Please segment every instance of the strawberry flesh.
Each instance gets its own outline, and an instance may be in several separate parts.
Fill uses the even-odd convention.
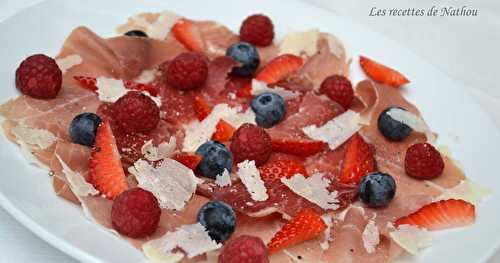
[[[306,140],[298,140],[282,138],[280,139],[272,139],[272,148],[274,152],[278,152],[296,155],[303,157],[313,155],[320,152],[324,149],[326,144],[320,141]]]
[[[364,56],[360,56],[359,61],[360,65],[365,73],[373,80],[378,82],[384,84],[394,87],[399,87],[410,82],[404,75],[397,71],[393,69],[379,63],[371,59]]]
[[[181,19],[176,22],[172,28],[172,32],[175,38],[186,47],[190,51],[202,52],[204,49],[204,45],[200,34],[194,23],[192,21],[185,19]]]
[[[376,161],[375,161],[372,147],[365,142],[359,134],[355,133],[348,142],[346,151],[344,159],[342,166],[340,177],[340,182],[346,184],[358,184],[365,175],[376,170]]]

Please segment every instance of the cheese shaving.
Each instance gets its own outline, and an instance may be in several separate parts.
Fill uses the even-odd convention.
[[[19,142],[22,142],[27,145],[41,149],[46,149],[53,145],[58,139],[49,131],[44,129],[33,128],[22,125],[17,125],[16,127],[12,128],[11,132],[13,133]]]
[[[153,82],[155,78],[157,71],[158,70],[143,70],[140,75],[135,78],[134,81],[137,83],[147,84]]]
[[[124,85],[122,80],[104,77],[96,77],[96,82],[98,97],[100,101],[113,103],[126,94],[131,90],[127,89]],[[142,91],[141,93],[151,98],[155,103],[159,108],[162,103],[160,97],[151,96],[148,92]]]
[[[408,252],[413,255],[417,255],[420,249],[428,247],[432,244],[432,236],[427,230],[418,228],[418,227],[411,225],[400,225],[397,230],[389,233],[390,237],[394,241],[402,248]]]
[[[56,154],[56,156],[63,169],[62,170],[69,185],[73,193],[78,196],[84,196],[95,195],[99,194],[99,191],[95,189],[93,185],[87,182],[84,177],[80,174],[71,170],[65,162],[61,159],[59,155]]]
[[[162,40],[165,39],[173,26],[177,21],[177,20],[181,18],[180,16],[172,12],[168,11],[163,11],[154,23],[150,24],[146,27],[148,37]]]
[[[329,192],[328,188],[331,182],[320,173],[316,173],[311,176],[307,178],[300,174],[296,174],[289,179],[284,177],[280,179],[282,183],[286,185],[289,188],[295,193],[311,202],[316,204],[325,210],[329,209],[331,210],[335,210],[339,208],[338,191]]]
[[[492,191],[491,190],[471,181],[470,179],[465,179],[455,186],[447,189],[440,186],[430,181],[426,181],[426,184],[435,188],[443,192],[442,194],[436,197],[435,201],[451,199],[460,199],[474,204],[478,204],[482,200],[487,197],[491,195]]]
[[[341,145],[346,141],[362,127],[360,123],[361,119],[358,113],[351,110],[345,112],[329,121],[320,127],[313,125],[302,128],[302,130],[306,135],[312,139],[322,141],[328,144],[330,149],[334,150]]]
[[[211,138],[216,129],[216,126],[220,119],[223,119],[237,129],[240,126],[245,123],[251,123],[255,124],[255,115],[250,108],[245,112],[241,112],[241,107],[230,108],[227,104],[223,103],[215,105],[210,114],[205,119],[200,122],[196,120],[192,122],[185,127],[185,136],[183,146],[183,151],[188,152],[195,152],[198,148],[200,146]]]
[[[300,93],[284,89],[284,88],[276,86],[277,87],[271,88],[264,82],[254,79],[252,80],[252,85],[251,94],[254,96],[260,95],[260,94],[268,92],[274,93],[280,96],[281,96],[284,100],[297,98],[300,94]]]
[[[331,236],[331,230],[333,226],[333,220],[332,216],[328,214],[325,214],[321,216],[321,217],[327,227],[324,231],[322,235],[322,238],[320,244],[320,248],[324,251],[328,250],[330,245],[329,244],[333,239]]]
[[[77,54],[71,54],[73,55],[69,55],[63,58],[56,59],[56,63],[60,69],[63,75],[64,74],[68,71],[66,70],[68,70],[74,66],[78,65],[82,63],[82,58]]]
[[[201,180],[196,177],[191,169],[174,160],[166,158],[162,161],[158,167],[153,166],[144,160],[139,160],[130,167],[128,171],[135,176],[138,182],[138,186],[153,193],[160,203],[160,207],[169,209],[182,210],[187,202],[190,200],[195,191],[198,184],[202,182]]]
[[[245,186],[247,190],[250,194],[252,199],[256,201],[266,201],[269,197],[267,193],[267,190],[262,179],[261,179],[259,171],[255,165],[255,161],[246,160],[236,165],[238,166],[238,170],[237,174]]]
[[[422,118],[408,111],[398,108],[393,108],[387,112],[390,117],[395,120],[403,123],[407,125],[417,132],[423,133],[426,135],[427,139],[430,143],[434,143],[436,141],[436,137]]]
[[[215,184],[221,187],[231,186],[232,182],[231,181],[230,175],[227,169],[224,169],[223,173],[221,174],[216,175]]]
[[[316,29],[311,30],[300,32],[292,32],[287,34],[283,39],[279,47],[279,54],[293,54],[299,56],[304,55],[311,56],[317,53],[318,49],[317,48],[317,44],[319,36],[319,31]]]
[[[151,240],[143,244],[142,248],[145,255],[150,259],[157,262],[160,260],[168,259],[168,262],[177,262],[183,258],[183,254],[178,252],[173,252],[174,249],[179,248],[185,252],[188,258],[192,258],[210,251],[216,250],[222,246],[211,239],[205,227],[198,223],[194,224],[184,225],[172,232],[168,232],[163,236],[157,239]]]
[[[152,139],[148,141],[142,146],[141,151],[145,158],[150,161],[156,161],[170,157],[175,151],[176,147],[176,140],[175,136],[171,136],[168,143],[164,142],[160,143],[157,147],[153,145]]]
[[[379,244],[380,240],[380,234],[378,229],[375,223],[375,221],[371,220],[369,220],[362,234],[362,238],[364,247],[369,254],[374,253],[376,249],[376,246]]]

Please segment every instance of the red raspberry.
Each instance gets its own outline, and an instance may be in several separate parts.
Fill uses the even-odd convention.
[[[259,46],[267,46],[271,44],[274,37],[274,27],[272,22],[270,18],[264,15],[260,14],[256,14],[246,18],[243,22],[240,28],[240,40]]]
[[[240,126],[233,135],[232,140],[230,147],[232,153],[236,164],[245,160],[254,160],[256,165],[261,165],[267,162],[271,154],[272,150],[271,138],[266,131],[262,128],[252,124],[247,123]]]
[[[172,60],[173,61],[166,62],[167,64],[159,67],[166,76],[166,80],[168,85],[181,90],[191,90],[202,86],[206,81],[208,73],[208,69],[207,58],[200,54],[192,52],[187,52],[179,55]]]
[[[62,85],[62,73],[54,59],[42,54],[36,54],[25,59],[19,66],[16,71],[16,87],[24,94],[39,99],[51,99],[56,97]]]
[[[444,162],[440,154],[431,144],[425,143],[417,143],[408,148],[406,153],[405,160],[405,169],[407,174],[412,177],[419,179],[432,179],[442,174],[444,167]]]
[[[354,94],[351,82],[346,77],[339,75],[333,75],[326,78],[322,83],[320,87],[320,93],[326,94],[330,99],[340,104],[343,108],[347,110],[351,105],[352,101],[354,97]]]
[[[123,131],[128,133],[141,132],[148,132],[154,129],[157,125],[160,119],[160,110],[154,101],[147,96],[139,92],[134,91],[130,91],[115,102],[113,106],[115,122]]]
[[[113,228],[123,235],[133,238],[142,238],[150,235],[154,233],[158,227],[161,214],[161,210],[158,202],[154,195],[148,191],[138,188],[133,188],[122,193],[114,200],[111,212],[111,217]]]
[[[269,262],[267,249],[264,243],[260,238],[252,236],[246,235],[242,235],[228,242],[224,247],[219,256],[218,261],[220,263],[267,263]]]

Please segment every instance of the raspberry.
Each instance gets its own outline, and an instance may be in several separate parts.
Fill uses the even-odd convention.
[[[270,18],[264,15],[260,14],[256,14],[246,18],[243,22],[240,28],[240,40],[259,46],[267,46],[271,44],[274,37],[274,27],[272,22]]]
[[[265,163],[269,158],[272,151],[271,139],[267,132],[262,128],[252,124],[246,123],[239,127],[234,134],[232,140],[230,147],[233,156],[236,163],[246,160],[254,160],[256,165],[261,165]]]
[[[62,85],[62,73],[54,59],[42,54],[36,54],[25,59],[19,66],[16,71],[16,87],[24,94],[39,99],[51,99],[56,97]]]
[[[242,235],[232,240],[225,245],[219,256],[218,261],[220,263],[269,263],[267,248],[261,239],[257,237],[246,235]]]
[[[346,77],[339,75],[333,75],[326,78],[322,83],[320,87],[320,92],[327,95],[330,99],[340,104],[344,109],[348,109],[351,105],[352,101],[354,97],[354,94],[351,82]]]
[[[154,233],[158,226],[161,214],[161,210],[158,202],[154,195],[148,191],[138,188],[133,188],[122,193],[114,200],[111,212],[111,217],[113,228],[123,235],[133,238],[140,238],[148,236]]]
[[[444,167],[444,162],[440,154],[431,144],[425,143],[417,143],[408,148],[406,153],[405,160],[405,169],[407,174],[412,177],[419,179],[432,179],[442,174]]]
[[[207,58],[200,54],[192,52],[187,52],[179,55],[165,65],[159,66],[166,76],[166,83],[177,89],[184,90],[191,90],[202,86],[206,81],[208,73],[208,69]]]
[[[160,110],[153,100],[147,96],[139,92],[131,91],[116,101],[113,106],[115,122],[123,131],[128,133],[141,132],[148,132],[154,129],[157,125],[160,119]]]

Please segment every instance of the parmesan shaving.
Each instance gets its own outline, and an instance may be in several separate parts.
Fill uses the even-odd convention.
[[[56,59],[56,63],[60,69],[63,75],[64,74],[68,71],[66,70],[68,70],[74,66],[78,65],[82,63],[82,58],[77,54],[71,54],[73,55],[69,55],[63,58]]]
[[[127,94],[130,90],[125,87],[122,80],[104,77],[96,77],[96,82],[98,97],[100,101],[113,103],[123,96]],[[160,97],[151,96],[148,92],[142,91],[141,93],[147,96],[153,100],[158,107],[160,107],[162,103]]]
[[[160,143],[157,147],[153,145],[152,139],[148,141],[142,146],[141,151],[145,158],[150,161],[156,161],[170,157],[175,151],[176,147],[176,140],[175,136],[171,136],[168,143],[164,142]]]
[[[231,186],[231,180],[230,175],[227,169],[224,169],[223,173],[221,174],[216,175],[215,184],[221,187]]]
[[[329,121],[327,123],[320,127],[313,125],[302,128],[303,132],[312,139],[322,141],[328,144],[330,149],[334,150],[345,142],[361,128],[361,124],[360,123],[361,119],[358,113],[351,110],[349,110]]]
[[[236,165],[238,166],[238,170],[237,174],[245,186],[247,190],[250,194],[252,199],[256,201],[266,201],[269,197],[267,193],[267,190],[262,179],[261,179],[259,171],[255,165],[255,161],[250,161],[246,160]]]
[[[293,99],[301,95],[297,92],[291,91],[278,86],[273,88],[268,87],[266,83],[253,78],[252,83],[252,87],[251,94],[254,96],[260,95],[260,94],[268,92],[274,93],[280,96],[285,100],[289,99]]]
[[[400,225],[397,230],[390,232],[389,234],[392,240],[396,242],[399,246],[408,252],[413,255],[417,255],[420,249],[428,247],[432,244],[432,236],[427,230],[418,228],[418,227],[411,225]]]
[[[407,125],[417,132],[423,133],[426,135],[428,142],[433,143],[436,141],[436,136],[432,132],[423,119],[416,115],[408,111],[398,108],[393,108],[387,112],[390,117],[395,120],[403,123]]]
[[[330,245],[329,244],[333,239],[331,236],[331,230],[333,226],[333,220],[332,216],[328,214],[325,214],[321,216],[321,217],[327,227],[323,233],[322,235],[322,239],[320,243],[320,248],[324,251],[328,250]]]
[[[172,232],[168,232],[163,236],[157,239],[151,240],[143,244],[142,248],[146,256],[150,259],[157,262],[160,260],[168,259],[168,262],[177,262],[183,258],[183,254],[178,252],[172,252],[176,248],[180,248],[185,252],[188,258],[192,258],[210,251],[216,250],[222,246],[211,239],[205,227],[198,223],[194,224],[184,225]]]
[[[82,175],[72,170],[68,166],[60,157],[57,153],[56,156],[63,169],[62,170],[69,185],[73,193],[78,196],[83,196],[96,195],[100,192],[96,190],[92,184],[88,183]]]
[[[10,131],[16,136],[18,142],[21,142],[29,146],[38,148],[43,150],[48,148],[54,144],[58,140],[50,131],[43,129],[33,128],[22,125],[19,125],[15,127]]]
[[[492,191],[491,190],[469,180],[470,179],[465,179],[455,186],[447,189],[440,186],[430,181],[426,181],[426,184],[435,188],[443,192],[442,194],[436,197],[435,201],[451,199],[460,199],[474,204],[478,204],[482,200],[487,197],[491,195]]]
[[[279,54],[293,54],[299,56],[304,55],[311,56],[317,53],[317,44],[319,36],[319,31],[316,29],[307,31],[299,32],[292,32],[287,34],[283,39],[279,47]]]
[[[195,191],[198,184],[203,182],[195,176],[192,170],[186,167],[177,161],[167,158],[162,161],[158,167],[154,167],[146,161],[142,160],[135,162],[133,166],[129,167],[129,172],[135,176],[138,182],[138,186],[153,193],[160,203],[160,207],[169,209],[182,210],[187,202],[190,200]]]
[[[153,82],[155,78],[157,71],[158,70],[143,70],[140,75],[135,78],[134,81],[137,83],[147,84]]]
[[[172,12],[168,11],[163,11],[154,23],[150,24],[148,24],[147,28],[146,26],[148,38],[149,37],[162,40],[165,39],[173,26],[177,21],[177,20],[181,18],[180,16]]]
[[[378,229],[375,223],[375,221],[371,220],[369,220],[362,234],[362,238],[364,247],[369,254],[374,253],[376,249],[376,246],[379,244],[380,240],[380,234]]]
[[[329,192],[328,189],[330,182],[326,177],[325,179],[321,173],[316,173],[311,176],[307,178],[300,174],[296,174],[289,179],[284,177],[280,179],[282,183],[286,185],[289,188],[295,193],[311,202],[316,204],[322,208],[326,210],[335,210],[339,208],[338,191]]]

